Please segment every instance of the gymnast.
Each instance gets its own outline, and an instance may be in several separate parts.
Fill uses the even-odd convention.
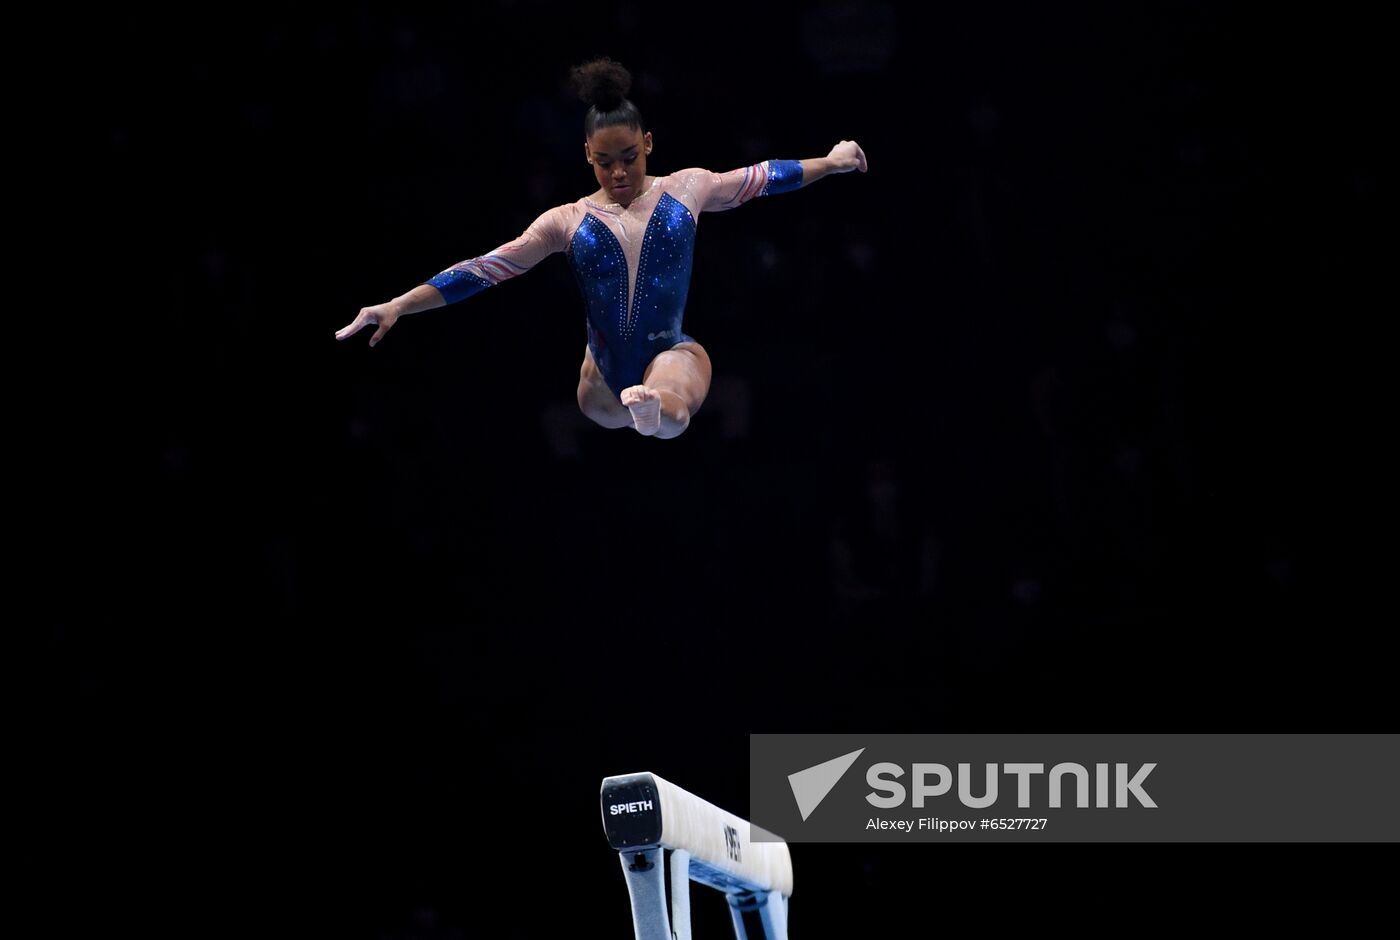
[[[458,263],[390,302],[362,308],[352,322],[335,333],[339,341],[371,324],[378,325],[368,344],[374,347],[401,316],[451,304],[527,271],[554,252],[565,251],[585,303],[587,340],[576,398],[584,415],[606,428],[632,427],[640,434],[666,439],[681,435],[705,399],[711,380],[711,362],[705,349],[681,329],[690,278],[695,234],[700,212],[730,210],[756,197],[794,191],[827,175],[867,169],[866,157],[855,141],[841,140],[824,159],[771,160],[721,173],[699,168],[682,169],[667,176],[649,176],[645,167],[654,142],[636,105],[626,98],[632,75],[619,64],[603,56],[571,70],[572,86],[589,106],[585,119],[585,154],[599,185],[597,193],[543,212],[520,236],[489,253]]]

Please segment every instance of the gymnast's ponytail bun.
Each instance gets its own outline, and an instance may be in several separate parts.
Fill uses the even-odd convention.
[[[600,57],[571,69],[571,80],[580,99],[604,112],[616,109],[623,101],[632,84],[632,76],[626,68],[607,57]]]
[[[585,137],[590,138],[597,129],[612,126],[626,126],[645,132],[645,126],[639,111],[626,96],[632,85],[632,75],[625,67],[607,57],[599,57],[571,69],[570,81],[579,98],[590,106],[585,119]]]

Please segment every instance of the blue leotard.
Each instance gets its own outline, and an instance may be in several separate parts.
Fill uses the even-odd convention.
[[[721,174],[695,167],[654,179],[646,191],[626,205],[600,203],[587,198],[546,211],[519,237],[489,253],[457,264],[428,280],[450,304],[526,271],[555,251],[566,251],[584,302],[588,345],[599,371],[614,394],[641,382],[645,369],[658,353],[692,339],[681,329],[689,282],[699,213],[731,209],[755,197],[796,190],[802,186],[802,165],[796,160],[770,160]]]

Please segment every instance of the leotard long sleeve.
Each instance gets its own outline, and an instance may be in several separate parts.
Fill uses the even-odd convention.
[[[583,199],[545,211],[518,237],[483,255],[461,262],[428,280],[450,305],[525,272],[556,251],[566,252],[584,301],[588,344],[600,372],[614,394],[641,382],[645,368],[657,354],[691,338],[682,332],[682,321],[689,283],[699,213],[730,210],[752,199],[799,189],[803,181],[800,161],[770,160],[722,173],[694,167],[653,179],[649,188],[626,206]]]

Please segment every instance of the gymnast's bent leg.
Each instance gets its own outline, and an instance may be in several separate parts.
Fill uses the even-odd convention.
[[[631,412],[634,426],[640,433],[666,439],[677,437],[685,431],[693,414],[698,411],[708,392],[712,374],[710,359],[702,346],[695,341],[687,341],[657,355],[644,371],[643,384],[624,389],[620,400]]]
[[[629,409],[622,405],[607,385],[596,365],[589,348],[585,344],[585,356],[581,369],[577,396],[580,409],[589,418],[605,428],[614,429],[633,426],[633,418]]]

